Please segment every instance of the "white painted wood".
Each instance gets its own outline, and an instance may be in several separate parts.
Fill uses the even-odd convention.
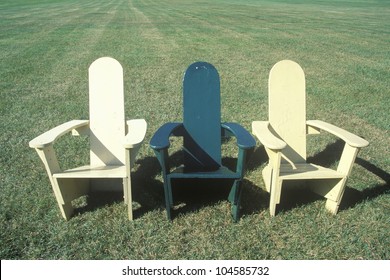
[[[359,151],[359,148],[354,147],[347,144],[345,144],[340,160],[338,166],[337,171],[345,175],[345,176],[349,176],[351,172],[353,162],[354,162]]]
[[[264,146],[269,158],[269,162],[262,172],[266,188],[270,193],[270,215],[274,217],[276,210],[276,205],[280,203],[283,181],[296,181],[308,186],[315,192],[327,198],[326,209],[336,215],[345,189],[346,181],[351,172],[352,167],[360,148],[364,147],[370,144],[366,140],[338,127],[323,121],[315,120],[306,121],[305,77],[302,69],[297,63],[287,60],[277,62],[270,72],[269,83],[269,121],[252,121],[252,132]],[[306,162],[306,134],[318,134],[322,131],[329,132],[346,142],[337,170],[330,169]]]
[[[45,147],[54,143],[56,139],[64,135],[65,134],[77,129],[87,126],[89,122],[88,120],[73,120],[68,122],[67,122],[56,127],[46,132],[35,138],[29,142],[29,146],[32,148],[36,148],[41,149]]]
[[[282,184],[282,180],[280,178],[281,153],[282,152],[275,152],[277,153],[272,153],[272,157],[270,159],[270,163],[272,167],[271,177],[270,198],[270,207],[269,211],[271,216],[275,216],[276,209],[276,205],[279,204],[280,200]]]
[[[269,76],[269,122],[276,135],[288,145],[282,152],[286,157],[295,162],[305,162],[306,158],[306,104],[305,81],[305,76],[301,67],[295,62],[288,60],[284,60],[275,64],[271,70]]]
[[[131,167],[134,163],[136,154],[145,137],[147,126],[146,121],[142,119],[128,121],[125,125],[124,110],[123,74],[122,66],[113,58],[103,57],[92,63],[89,69],[89,82],[90,120],[73,120],[58,126],[46,132],[29,142],[30,147],[35,148],[44,164],[59,206],[61,213],[65,220],[69,219],[73,213],[72,200],[93,190],[106,190],[118,187],[123,188],[125,202],[128,206],[128,217],[132,221]],[[54,140],[71,131],[73,135],[90,135],[90,165],[63,171],[60,167],[53,146]]]
[[[293,169],[290,164],[281,164],[280,169],[280,178],[284,180],[301,180],[322,179],[326,179],[343,178],[345,175],[332,169],[322,167],[318,165],[312,164],[295,164],[296,169]]]
[[[263,145],[269,149],[274,150],[281,150],[285,148],[287,144],[282,140],[274,135],[275,134],[271,132],[270,125],[268,121],[256,121],[252,122],[252,132],[259,140]]]
[[[126,169],[125,165],[118,166],[108,165],[109,166],[92,167],[88,165],[88,166],[77,167],[77,168],[66,170],[60,173],[53,174],[54,178],[127,178]]]
[[[344,141],[349,145],[353,147],[357,147],[360,148],[365,147],[369,145],[369,142],[362,138],[343,129],[336,126],[320,120],[309,120],[305,123],[310,126],[314,128],[329,132],[330,133],[338,137]]]
[[[134,148],[138,146],[143,142],[146,132],[147,128],[147,124],[145,120],[143,119],[133,119],[135,120],[131,120],[127,121],[127,125],[128,131],[127,135],[125,137],[123,145],[126,149],[129,149]]]
[[[262,171],[262,174],[263,178],[266,188],[267,192],[270,192],[271,188],[272,180],[272,165],[268,164]]]
[[[62,198],[60,195],[59,189],[57,184],[54,178],[53,179],[53,174],[61,171],[55,152],[52,145],[50,145],[40,149],[42,148],[37,148],[35,149],[37,152],[44,165],[50,181],[54,193],[57,200],[58,201],[62,201],[63,204]]]
[[[125,134],[124,94],[123,83],[123,69],[119,62],[112,58],[104,57],[93,62],[89,68],[89,99],[90,121],[90,162],[91,166],[117,165],[121,165],[125,164],[125,151],[122,145],[123,138]]]

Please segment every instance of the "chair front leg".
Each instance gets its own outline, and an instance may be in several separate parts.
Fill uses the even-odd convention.
[[[165,203],[167,215],[168,220],[172,220],[171,213],[173,206],[172,188],[171,185],[171,179],[167,177],[165,177],[164,180],[164,187]]]
[[[165,203],[167,214],[168,221],[169,220],[171,220],[171,211],[173,204],[172,191],[171,182],[171,178],[168,177],[170,170],[168,162],[168,149],[162,149],[160,150],[154,150],[157,158],[158,159],[162,169],[162,173],[164,189]]]
[[[241,183],[242,182],[241,179],[236,179],[238,180],[235,180],[231,189],[228,200],[232,203],[232,214],[234,222],[238,222],[239,218],[239,214],[241,197],[242,190]]]
[[[280,172],[281,156],[281,152],[272,152],[274,153],[269,153],[270,157],[270,162],[272,165],[271,181],[270,192],[270,214],[271,216],[275,216],[276,210],[276,205],[280,203],[281,190],[282,186],[282,181],[279,177]]]
[[[333,214],[337,214],[345,189],[347,180],[351,173],[352,168],[355,160],[360,149],[349,145],[346,143],[343,150],[338,166],[337,171],[343,174],[344,178],[338,181],[330,190],[325,196],[327,199],[326,205],[326,209]]]

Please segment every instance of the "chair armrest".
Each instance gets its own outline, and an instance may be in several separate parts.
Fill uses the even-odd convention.
[[[56,139],[69,132],[76,129],[81,128],[88,125],[90,121],[86,120],[74,120],[67,122],[60,125],[46,132],[35,138],[28,143],[31,148],[35,148],[42,149],[54,143]]]
[[[274,135],[271,129],[268,121],[256,121],[252,122],[252,132],[266,148],[273,150],[280,150],[284,149],[287,145],[284,141]]]
[[[222,123],[221,125],[222,129],[226,130],[233,135],[234,135],[237,140],[237,146],[242,149],[248,149],[252,148],[256,146],[256,142],[252,135],[244,128],[239,124],[237,123]]]
[[[150,141],[150,147],[155,150],[159,150],[169,148],[170,144],[169,139],[170,136],[176,132],[174,131],[184,126],[182,123],[170,122],[166,123],[159,128],[155,133]]]
[[[365,147],[369,145],[369,142],[362,138],[336,126],[319,120],[308,120],[306,123],[307,125],[321,130],[326,131],[338,137],[344,141],[349,145],[353,147],[360,148]]]
[[[145,120],[143,119],[135,119],[133,120],[128,120],[127,122],[128,132],[124,139],[124,148],[129,149],[134,148],[141,144],[143,141],[145,137],[147,128],[147,124]]]

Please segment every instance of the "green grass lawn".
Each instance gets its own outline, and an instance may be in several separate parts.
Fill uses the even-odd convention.
[[[2,0],[0,4],[0,129],[0,226],[0,259],[390,259],[390,153],[389,149],[390,67],[390,2],[382,0],[294,0],[288,1],[232,0]],[[291,59],[299,63],[307,74],[307,119],[321,119],[340,126],[367,139],[371,145],[362,150],[353,168],[339,213],[335,217],[326,212],[324,200],[306,192],[285,190],[278,215],[272,219],[268,212],[269,195],[265,191],[260,172],[267,159],[261,145],[249,156],[247,174],[243,185],[242,216],[239,223],[232,222],[226,188],[217,186],[212,189],[200,185],[177,190],[177,200],[186,203],[172,222],[167,222],[159,164],[147,143],[155,131],[163,122],[182,120],[181,89],[182,75],[188,65],[197,60],[211,62],[221,75],[222,120],[240,123],[249,130],[252,120],[267,120],[267,82],[269,70],[278,60]],[[102,56],[113,56],[124,66],[126,118],[145,118],[148,123],[148,132],[133,173],[133,190],[135,221],[128,221],[121,194],[92,194],[76,201],[79,207],[75,216],[67,223],[62,219],[42,163],[34,150],[28,147],[28,142],[41,133],[68,120],[88,118],[87,70],[91,62]],[[67,136],[60,139],[56,145],[61,166],[68,168],[88,161],[87,139]],[[333,164],[341,150],[338,140],[327,134],[309,138],[309,157]],[[226,145],[226,161],[235,156],[235,147]],[[321,153],[325,148],[332,151],[329,157]]]

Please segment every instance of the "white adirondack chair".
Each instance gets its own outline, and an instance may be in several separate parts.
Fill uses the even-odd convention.
[[[306,120],[306,104],[305,77],[302,68],[295,62],[288,60],[284,60],[275,64],[269,74],[269,121],[252,121],[252,132],[264,146],[269,157],[269,162],[262,172],[267,190],[270,194],[270,215],[275,216],[276,205],[280,203],[281,192],[283,183],[289,181],[293,185],[308,185],[310,189],[326,198],[326,207],[331,213],[336,214],[338,210],[344,191],[347,179],[351,172],[352,167],[359,150],[369,144],[366,140],[333,125],[319,120]],[[333,134],[346,142],[336,171],[306,162],[306,134],[319,133],[325,131]]]
[[[28,145],[37,151],[46,168],[54,193],[64,219],[68,220],[74,211],[71,201],[93,190],[114,188],[123,185],[125,203],[128,205],[128,216],[131,221],[133,217],[132,210],[131,181],[130,170],[135,160],[136,155],[145,136],[147,125],[144,119],[130,120],[125,124],[123,78],[123,69],[119,62],[112,58],[102,57],[93,62],[89,68],[89,100],[90,120],[73,120],[60,125],[44,133],[31,141]],[[56,139],[70,131],[74,135],[89,135],[90,143],[90,165],[62,171],[58,162],[53,145]]]

